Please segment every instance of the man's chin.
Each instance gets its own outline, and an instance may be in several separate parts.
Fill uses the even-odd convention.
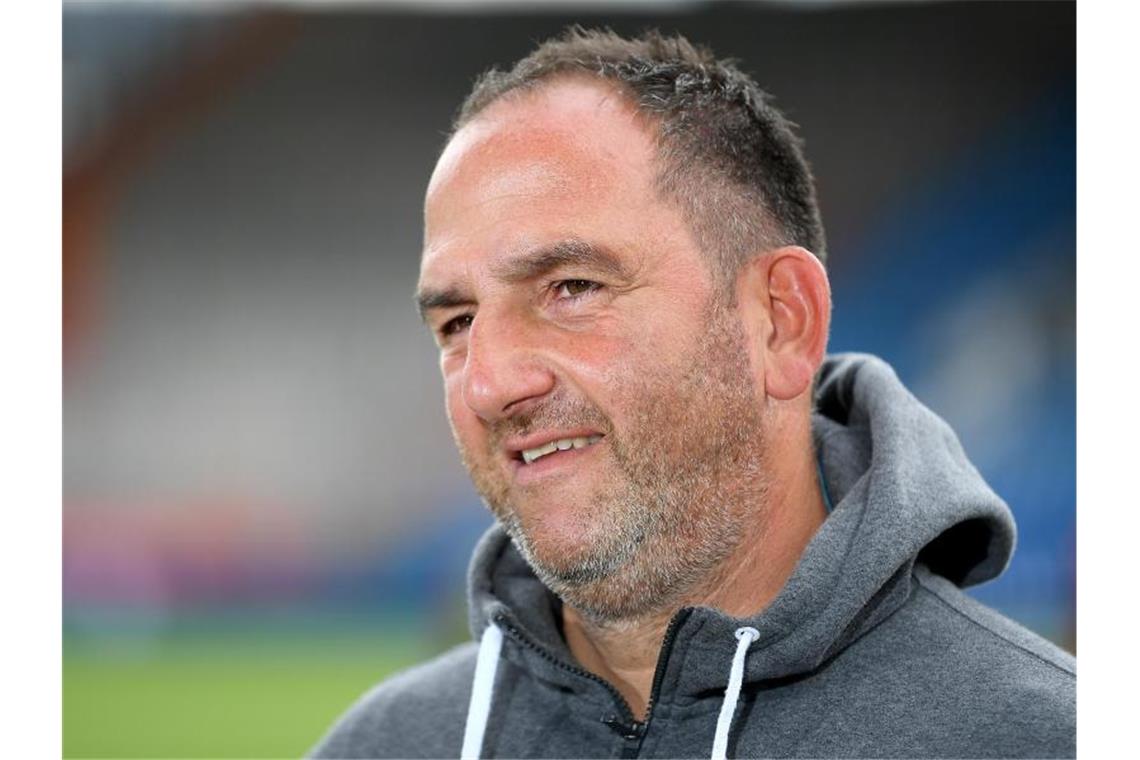
[[[578,533],[568,535],[521,529],[517,522],[504,522],[504,526],[526,560],[542,581],[554,590],[580,587],[611,579],[629,559],[628,552],[614,547],[606,547],[601,537]]]
[[[683,590],[683,585],[672,584],[661,586],[662,575],[653,569],[662,561],[651,559],[656,553],[649,547],[645,533],[627,533],[625,541],[619,541],[613,528],[595,533],[575,533],[570,536],[542,530],[536,525],[524,530],[515,514],[499,518],[517,548],[540,581],[566,604],[596,625],[611,626],[632,622],[656,613]]]
[[[640,619],[657,608],[657,597],[635,581],[636,574],[626,563],[615,569],[603,569],[594,564],[585,564],[574,567],[542,568],[532,563],[532,567],[545,585],[568,606],[598,626],[610,626]]]

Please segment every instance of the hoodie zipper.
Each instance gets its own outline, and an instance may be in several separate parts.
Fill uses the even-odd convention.
[[[624,697],[610,682],[591,672],[566,662],[531,640],[504,616],[497,616],[496,622],[501,623],[512,639],[535,652],[548,661],[560,668],[577,676],[599,683],[609,691],[623,715],[603,717],[602,722],[616,732],[626,741],[621,758],[637,758],[648,727],[652,719],[654,705],[658,697],[667,664],[677,632],[682,624],[692,612],[694,608],[683,608],[671,619],[664,636],[653,679],[644,722],[637,720]]]

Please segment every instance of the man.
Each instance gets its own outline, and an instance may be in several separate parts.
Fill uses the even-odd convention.
[[[448,414],[464,463],[498,523],[477,547],[469,581],[472,642],[382,684],[361,700],[313,751],[321,757],[464,757],[905,756],[1073,756],[1075,663],[1070,656],[964,595],[958,588],[993,578],[1006,566],[1014,540],[1012,516],[974,471],[949,428],[914,399],[881,361],[859,355],[824,359],[831,307],[823,237],[811,176],[790,126],[745,74],[683,40],[651,34],[630,41],[609,33],[574,29],[544,44],[510,71],[486,74],[465,103],[428,187],[418,305],[439,346]]]

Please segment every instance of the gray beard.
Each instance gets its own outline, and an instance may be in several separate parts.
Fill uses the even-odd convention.
[[[481,488],[484,498],[539,579],[560,598],[596,625],[613,626],[669,611],[697,589],[713,586],[723,571],[722,563],[738,546],[750,522],[764,519],[766,498],[764,417],[757,401],[742,330],[728,314],[715,310],[709,317],[707,335],[679,381],[646,378],[632,398],[642,399],[626,436],[608,435],[608,444],[623,478],[614,491],[594,494],[595,503],[609,502],[602,512],[613,519],[599,544],[573,564],[546,562],[534,548],[514,509]]]

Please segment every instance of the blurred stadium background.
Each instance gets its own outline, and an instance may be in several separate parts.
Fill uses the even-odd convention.
[[[1066,3],[565,3],[539,14],[509,5],[473,3],[342,6],[63,4],[64,222],[64,754],[69,757],[262,757],[302,755],[346,705],[381,676],[465,638],[462,590],[469,551],[489,521],[456,458],[444,417],[433,346],[411,307],[420,240],[420,198],[451,116],[478,71],[513,60],[569,22],[679,31],[741,61],[799,125],[816,172],[830,245],[835,308],[832,350],[868,350],[888,359],[918,396],[952,423],[981,472],[1014,509],[1021,536],[1011,571],[975,595],[1075,652],[1075,4]]]

